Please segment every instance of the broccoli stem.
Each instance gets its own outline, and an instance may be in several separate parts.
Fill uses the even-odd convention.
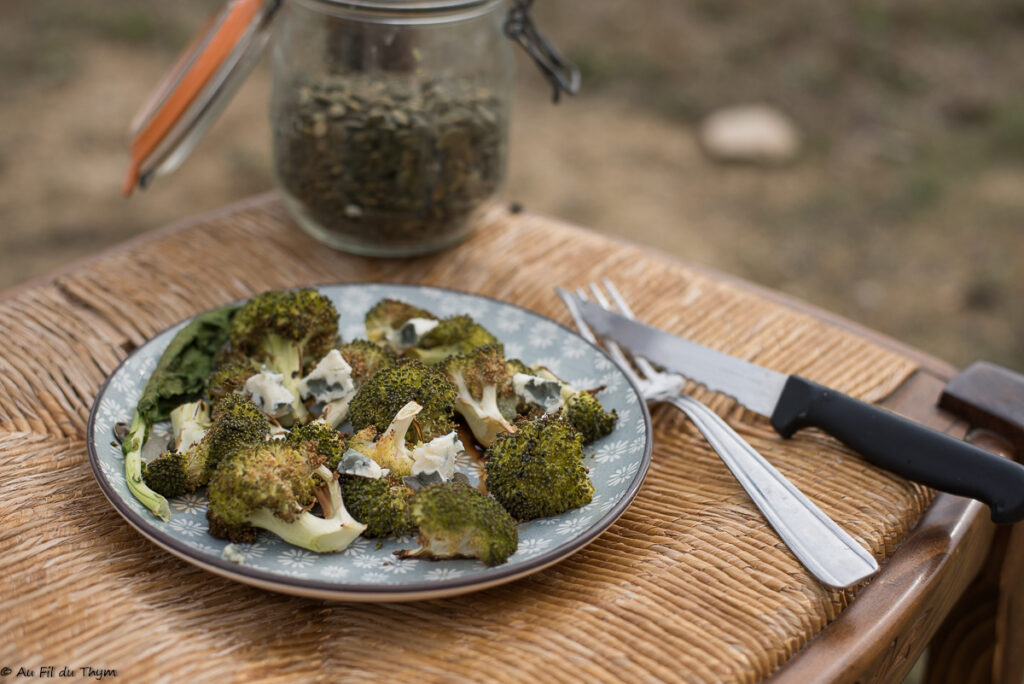
[[[337,552],[345,549],[363,531],[360,527],[353,525],[339,525],[337,520],[330,518],[320,518],[308,512],[301,513],[291,522],[286,522],[266,509],[259,509],[252,514],[248,520],[249,524],[269,531],[290,544],[319,553]]]
[[[122,451],[125,457],[125,477],[128,488],[135,498],[157,517],[166,522],[170,519],[170,509],[166,498],[150,489],[145,483],[142,476],[142,467],[141,450],[147,439],[150,427],[140,414],[136,413],[134,417],[128,434],[122,444]]]
[[[475,438],[485,447],[489,447],[499,434],[506,432],[515,432],[516,428],[504,418],[497,403],[497,388],[492,385],[483,386],[480,401],[474,399],[462,375],[456,374],[454,378],[458,392],[456,399],[456,409],[466,420]]]
[[[349,406],[355,394],[354,392],[344,397],[327,403],[322,412],[321,418],[329,424],[332,428],[336,428],[344,421],[347,416]]]
[[[195,402],[188,402],[180,405],[170,412],[170,416],[174,440],[173,444],[174,450],[183,452],[200,441],[205,433],[210,427],[212,423],[208,406],[204,401],[200,400]]]
[[[460,350],[454,346],[444,346],[427,349],[415,348],[411,351],[423,364],[430,366],[434,366],[439,364],[450,356],[457,355]]]
[[[258,509],[250,515],[247,521],[250,525],[268,530],[290,544],[319,553],[339,552],[346,549],[367,527],[352,518],[343,505],[339,483],[330,470],[320,465],[315,472],[325,482],[326,494],[318,491],[318,499],[321,499],[325,517],[321,518],[308,512],[299,513],[292,522],[288,522],[280,518],[268,509]]]
[[[298,385],[301,374],[302,364],[300,346],[296,343],[276,334],[270,334],[265,338],[262,348],[269,360],[268,367],[284,376],[282,384],[293,395],[292,410],[292,418],[295,423],[305,423],[309,418],[309,414],[300,396]]]
[[[406,436],[409,429],[416,417],[422,410],[422,406],[414,401],[410,401],[397,413],[385,433],[384,437],[390,437],[394,440],[396,449],[408,457],[408,451],[406,447]]]

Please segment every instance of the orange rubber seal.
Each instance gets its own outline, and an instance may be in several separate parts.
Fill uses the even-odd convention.
[[[148,103],[163,101],[134,136],[131,143],[131,163],[121,191],[129,197],[138,183],[142,164],[179,122],[184,114],[222,66],[259,13],[265,0],[230,0],[226,8],[206,25],[201,33],[185,50],[170,73],[150,99]],[[206,35],[220,18],[211,35]],[[164,92],[171,89],[164,99]]]

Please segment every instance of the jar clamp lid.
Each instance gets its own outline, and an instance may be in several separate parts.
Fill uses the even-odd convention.
[[[229,0],[189,45],[134,118],[131,125],[130,166],[122,188],[124,195],[131,195],[135,187],[145,188],[155,175],[169,173],[177,169],[227,105],[233,95],[257,62],[270,39],[270,28],[283,0]],[[512,6],[505,24],[505,33],[528,52],[554,88],[554,102],[561,92],[575,94],[579,87],[579,72],[574,65],[565,60],[535,26],[529,13],[533,0],[511,0]],[[403,12],[434,11],[486,4],[487,0],[305,0],[324,4],[357,9],[381,9]]]

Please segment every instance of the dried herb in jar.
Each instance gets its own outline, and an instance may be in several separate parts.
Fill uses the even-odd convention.
[[[457,239],[481,207],[500,189],[505,174],[505,132],[506,103],[488,88],[466,81],[436,79],[424,82],[412,77],[330,76],[320,81],[297,84],[275,121],[275,155],[280,184],[315,222],[327,231],[391,245],[440,243],[448,236]]]

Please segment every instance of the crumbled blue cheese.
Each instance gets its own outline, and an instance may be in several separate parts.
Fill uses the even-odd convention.
[[[232,543],[227,544],[221,552],[221,559],[230,562],[238,564],[243,564],[246,559],[246,555],[239,547]]]
[[[382,469],[374,460],[363,454],[353,449],[349,449],[343,455],[338,465],[337,470],[338,474],[346,474],[373,479],[379,479],[388,473],[389,469]]]
[[[389,332],[387,335],[387,340],[391,346],[400,352],[418,345],[423,336],[435,328],[439,323],[437,319],[419,318],[412,318],[407,321],[397,329]]]
[[[513,387],[516,395],[526,403],[543,408],[546,413],[552,413],[563,407],[562,392],[562,383],[556,380],[551,380],[537,376],[524,373],[515,373],[512,379]]]
[[[264,369],[259,373],[252,376],[247,380],[244,386],[244,392],[264,413],[273,418],[282,418],[290,414],[295,397],[283,384],[284,378],[282,374]]]
[[[437,471],[431,471],[414,476],[407,476],[403,478],[403,484],[414,492],[417,492],[424,487],[432,484],[445,481]]]
[[[353,393],[355,388],[351,375],[352,369],[337,349],[332,349],[316,366],[310,373],[299,381],[298,388],[301,398],[313,398],[316,404],[325,405]]]
[[[456,431],[440,436],[427,443],[419,445],[412,450],[413,463],[411,473],[415,476],[426,473],[435,472],[445,481],[452,479],[455,469],[457,456],[463,452],[463,445]]]

